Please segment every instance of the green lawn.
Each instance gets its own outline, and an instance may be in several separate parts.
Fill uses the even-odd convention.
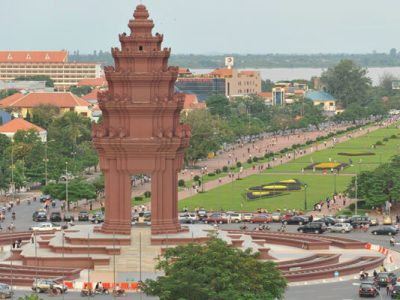
[[[308,186],[307,191],[307,199],[308,209],[312,209],[313,204],[333,194],[334,190],[334,175],[330,174],[324,175],[318,170],[314,175],[312,171],[306,171],[301,175],[301,170],[313,162],[328,162],[330,157],[332,161],[345,163],[349,163],[349,158],[353,160],[353,166],[346,167],[341,174],[336,177],[336,191],[344,191],[351,180],[351,177],[344,174],[352,174],[367,170],[371,170],[375,168],[382,162],[386,162],[394,155],[399,153],[400,139],[389,139],[384,146],[378,146],[374,149],[371,148],[372,144],[394,134],[399,134],[400,130],[394,127],[378,130],[356,139],[351,140],[340,144],[332,148],[315,152],[278,167],[268,170],[262,174],[250,176],[241,180],[213,189],[202,194],[198,194],[185,200],[179,201],[179,208],[187,207],[191,209],[198,207],[202,207],[212,210],[245,210],[253,211],[258,208],[264,208],[269,210],[284,209],[304,209],[304,203],[305,195],[304,190],[285,194],[277,197],[248,201],[244,195],[247,188],[262,184],[266,184],[285,179],[297,178]],[[351,157],[337,155],[338,152],[359,152],[361,151],[369,151],[377,154],[373,156]],[[278,174],[280,173],[290,173],[288,174]]]

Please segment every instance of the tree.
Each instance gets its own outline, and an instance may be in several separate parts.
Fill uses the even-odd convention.
[[[363,104],[368,101],[368,92],[371,86],[371,79],[366,76],[367,70],[360,67],[350,60],[343,60],[334,67],[329,69],[322,74],[321,79],[325,85],[328,92],[338,99],[343,106],[346,107],[352,103],[358,103]]]
[[[207,107],[211,114],[216,115],[223,116],[227,116],[230,114],[229,103],[229,99],[224,96],[215,94],[209,97],[206,100]]]
[[[89,199],[93,199],[96,197],[96,193],[94,185],[83,180],[78,178],[68,182],[68,200],[73,202],[84,198]],[[59,199],[66,200],[66,183],[51,183],[41,189],[44,194],[49,194],[55,199]]]
[[[379,87],[383,89],[383,91],[387,97],[393,93],[392,84],[393,81],[398,79],[397,77],[390,73],[385,72],[379,79]]]
[[[18,93],[18,90],[12,89],[8,89],[6,90],[0,90],[0,100],[4,98],[8,97],[16,93]]]
[[[267,79],[266,80],[262,80],[262,92],[271,92],[274,86],[274,82],[270,81],[272,80]]]
[[[206,300],[210,299],[221,300],[241,299],[252,300],[282,299],[286,286],[286,281],[273,262],[261,262],[257,260],[258,253],[253,254],[250,249],[244,251],[228,246],[226,242],[214,237],[209,240],[206,245],[192,244],[167,249],[166,253],[158,260],[157,269],[163,271],[165,275],[159,277],[155,280],[147,279],[144,283],[142,288],[147,295],[159,296],[161,300]]]
[[[33,123],[47,130],[52,122],[54,118],[60,115],[60,111],[59,107],[53,105],[47,104],[45,105],[41,105],[37,106],[32,109],[32,123]]]
[[[45,86],[48,87],[54,87],[54,80],[52,80],[49,76],[43,75],[36,75],[34,76],[20,76],[15,78],[16,81],[44,81],[46,82]]]
[[[91,86],[82,86],[80,87],[72,87],[70,88],[70,92],[80,97],[81,97],[90,93],[93,89]]]
[[[391,202],[398,200],[398,196],[400,193],[400,156],[395,156],[390,163],[383,164],[372,171],[361,172],[357,179],[358,199],[364,199],[369,207],[377,207],[385,204],[387,201]],[[353,198],[355,195],[355,179],[354,177],[347,190]]]

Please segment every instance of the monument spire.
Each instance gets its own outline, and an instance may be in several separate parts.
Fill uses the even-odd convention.
[[[151,203],[152,217],[151,224],[153,234],[179,232],[181,229],[178,221],[177,194],[177,173],[182,167],[185,148],[189,146],[190,128],[180,123],[180,112],[183,107],[184,95],[175,93],[174,88],[179,68],[167,66],[171,51],[169,48],[162,48],[163,36],[157,33],[153,36],[152,31],[154,25],[153,20],[149,19],[149,12],[143,4],[138,4],[128,25],[131,31],[129,35],[125,33],[119,35],[121,48],[111,48],[116,67],[105,67],[105,75],[108,82],[109,90],[98,94],[99,106],[103,113],[103,123],[93,125],[93,142],[99,154],[101,168],[105,175],[105,221],[100,231],[108,233],[116,233],[129,234],[131,229],[131,176],[138,174],[151,174]]]

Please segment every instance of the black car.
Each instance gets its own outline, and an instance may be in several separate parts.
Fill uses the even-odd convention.
[[[379,291],[376,285],[372,282],[363,282],[360,284],[359,291],[359,296],[361,297],[365,296],[369,296],[376,297],[378,294],[379,296]]]
[[[79,211],[78,217],[78,221],[89,221],[89,215],[88,211],[81,211],[80,213]]]
[[[357,227],[363,225],[370,225],[371,223],[371,219],[369,217],[363,216],[352,216],[348,221],[353,227]]]
[[[50,221],[53,222],[61,222],[62,220],[61,213],[59,212],[52,212],[50,216]]]
[[[319,222],[325,223],[325,225],[329,226],[334,225],[336,224],[336,220],[334,218],[330,217],[323,217],[317,220]]]
[[[384,272],[379,272],[376,278],[376,284],[380,286],[381,287],[386,287],[390,282],[393,286],[394,285],[397,283],[397,277],[394,273]]]
[[[391,298],[394,299],[398,299],[398,298],[400,294],[400,285],[394,285],[393,288],[391,295]]]
[[[75,221],[74,215],[71,213],[64,213],[64,218],[63,218],[65,222]]]
[[[308,217],[298,216],[293,216],[288,219],[282,221],[283,224],[293,224],[300,225],[307,224],[309,221]]]
[[[46,222],[47,220],[47,215],[46,211],[35,211],[32,216],[33,221],[38,222]]]
[[[301,233],[312,233],[321,234],[327,230],[325,223],[319,222],[312,222],[305,225],[301,226],[297,228],[297,231]]]
[[[47,201],[47,200],[51,200],[51,196],[49,195],[41,195],[39,198],[40,202],[43,203]]]
[[[391,226],[381,226],[372,230],[371,233],[375,235],[396,235],[397,233],[397,229],[395,227]]]

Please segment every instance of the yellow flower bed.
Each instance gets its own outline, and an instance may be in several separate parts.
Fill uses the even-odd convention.
[[[330,162],[328,163],[320,163],[314,166],[317,169],[330,169],[339,167],[341,165],[340,163]]]
[[[267,191],[263,192],[252,192],[252,195],[255,196],[265,196],[270,194],[270,192],[265,192]]]
[[[283,184],[286,183],[297,183],[297,181],[293,179],[290,179],[286,180],[282,180],[278,182],[281,183]]]
[[[263,186],[263,189],[268,190],[286,190],[287,188],[287,186],[283,185],[270,185],[266,186]]]

